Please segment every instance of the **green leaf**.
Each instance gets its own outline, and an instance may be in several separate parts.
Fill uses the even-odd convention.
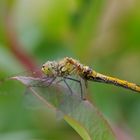
[[[49,80],[48,79],[43,82],[41,82],[45,79],[29,77],[21,76],[11,78],[21,82],[25,85],[28,86],[31,91],[41,102],[45,103],[46,106],[50,108],[57,113],[57,112],[61,112],[62,116],[63,114],[63,118],[81,137],[85,140],[114,140],[115,138],[111,129],[108,123],[94,105],[89,102],[88,100],[84,100],[76,93],[70,95],[68,90],[62,85],[56,83],[52,83],[50,87],[45,87],[45,85],[49,84]],[[38,86],[40,83],[40,86],[33,87],[31,86],[36,84],[39,83]]]
[[[77,132],[83,139],[87,140],[91,140],[91,139],[88,133],[84,127],[79,123],[76,121],[74,121],[76,120],[71,117],[66,115],[64,117],[65,121],[67,121]]]

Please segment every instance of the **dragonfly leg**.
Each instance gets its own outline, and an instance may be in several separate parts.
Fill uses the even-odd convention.
[[[31,87],[48,87],[55,81],[56,77],[52,78],[50,82],[49,80],[50,80],[50,79],[46,77],[47,78],[45,79],[45,76],[44,78],[42,78],[46,80],[43,80],[38,82],[38,83],[31,85],[28,86]],[[46,86],[45,83],[46,82],[49,81],[49,82],[48,82]]]
[[[77,82],[78,84],[79,82],[80,88],[81,92],[80,90],[81,98],[84,99],[85,99],[83,93],[82,85],[81,81],[73,78],[67,77],[64,78],[70,80]]]
[[[68,88],[72,96],[73,93],[72,90],[69,85],[65,79],[66,78],[64,78],[60,80],[55,83],[59,83],[63,81]]]
[[[72,96],[73,92],[69,85],[64,78],[64,82],[68,88]]]
[[[48,88],[56,79],[56,77],[54,77],[49,83],[47,86]]]

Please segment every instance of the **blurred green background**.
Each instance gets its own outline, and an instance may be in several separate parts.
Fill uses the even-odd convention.
[[[82,63],[90,66],[98,72],[116,77],[137,83],[140,83],[140,29],[140,4],[139,0],[127,0],[123,1],[119,0],[108,0],[106,1],[100,0],[20,0],[0,0],[0,74],[1,78],[27,70],[32,70],[38,66],[41,66],[46,60],[57,60],[67,56],[77,59]],[[14,82],[12,81],[1,86],[0,91],[0,140],[13,140],[17,139],[24,140],[43,140],[52,139],[62,140],[81,139],[77,133],[67,124],[63,120],[58,121],[54,113],[50,110],[46,108],[33,108],[26,104],[23,93],[25,89],[19,82]],[[90,82],[88,91],[90,95],[89,96],[112,126],[119,140],[124,139],[140,139],[140,96],[134,92],[109,85]]]

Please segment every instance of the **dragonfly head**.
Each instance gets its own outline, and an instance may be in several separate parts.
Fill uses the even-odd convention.
[[[57,75],[57,63],[54,61],[47,61],[44,65],[43,63],[42,69],[41,69],[44,74],[48,76],[53,76]]]

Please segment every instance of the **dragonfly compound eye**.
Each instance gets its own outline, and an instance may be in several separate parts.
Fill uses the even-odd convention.
[[[43,65],[41,69],[44,73],[45,70],[45,65]]]

